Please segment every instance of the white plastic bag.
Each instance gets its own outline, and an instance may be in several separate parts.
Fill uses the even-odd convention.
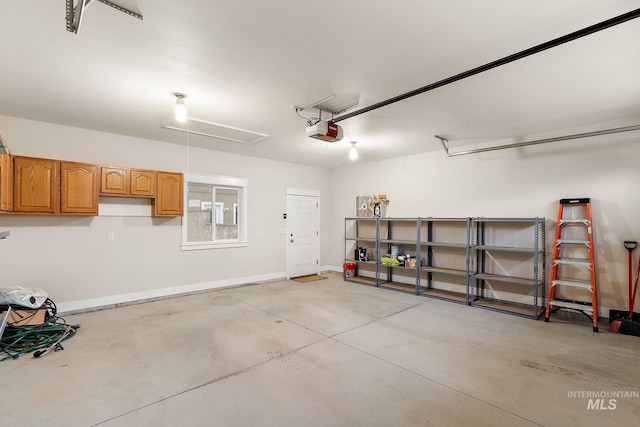
[[[0,305],[17,305],[28,308],[35,309],[40,308],[48,297],[48,295],[44,290],[37,288],[26,288],[19,286],[13,286],[15,287],[0,288]]]

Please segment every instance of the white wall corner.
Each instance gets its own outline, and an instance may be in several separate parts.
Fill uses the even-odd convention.
[[[321,266],[320,269],[321,272],[334,272],[341,273],[343,272],[342,267],[329,265],[324,265],[326,266]]]

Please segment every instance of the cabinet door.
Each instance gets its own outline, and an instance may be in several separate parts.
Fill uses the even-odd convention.
[[[181,173],[161,172],[157,172],[157,193],[154,202],[154,216],[183,216],[183,176]]]
[[[0,154],[0,211],[9,211],[13,210],[13,176],[12,159],[9,154]]]
[[[155,186],[156,182],[155,171],[135,169],[130,169],[130,195],[140,197],[155,197]]]
[[[60,211],[64,213],[72,213],[98,215],[98,196],[100,185],[100,174],[98,165],[70,162],[61,162],[61,206]]]
[[[100,193],[107,195],[127,195],[129,186],[129,177],[128,170],[125,168],[103,166],[101,169],[101,176]]]
[[[14,159],[14,211],[19,212],[56,213],[59,211],[59,162],[55,160],[15,156]]]

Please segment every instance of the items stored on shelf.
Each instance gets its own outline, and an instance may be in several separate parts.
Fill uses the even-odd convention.
[[[386,217],[389,203],[389,200],[385,194],[380,194],[378,195],[362,195],[356,196],[356,217],[363,218]]]
[[[354,262],[357,268],[357,274],[344,280],[380,287],[388,288],[509,313],[527,317],[538,318],[544,311],[544,286],[546,277],[545,254],[545,218],[447,218],[420,217],[416,218],[345,218],[345,261]],[[367,261],[359,261],[354,249],[364,245],[370,248]],[[501,265],[493,265],[498,260],[514,266],[513,270],[500,270]]]

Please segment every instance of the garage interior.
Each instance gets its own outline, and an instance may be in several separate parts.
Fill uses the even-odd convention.
[[[177,4],[164,0],[36,0],[1,6],[0,26],[13,36],[0,39],[0,160],[0,289],[17,286],[44,290],[73,333],[38,355],[3,351],[1,367],[1,425],[310,425],[630,425],[640,414],[640,340],[613,327],[637,321],[635,297],[640,252],[630,249],[639,238],[640,122],[640,11],[636,1],[441,1],[393,3],[279,1],[275,4],[190,0]],[[588,200],[588,239],[560,236],[560,205]],[[568,285],[557,249],[567,243],[588,259],[584,285]],[[16,326],[8,313],[2,339],[32,326]],[[90,172],[90,191],[77,190],[78,170]],[[42,176],[50,178],[46,201],[40,199]],[[585,310],[564,310],[560,299],[582,306]]]

